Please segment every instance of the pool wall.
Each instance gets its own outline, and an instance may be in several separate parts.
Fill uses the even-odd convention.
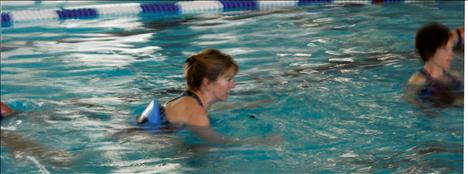
[[[36,10],[19,10],[7,12],[2,9],[1,16],[1,27],[18,27],[25,23],[42,22],[59,22],[71,19],[85,19],[108,18],[115,18],[124,16],[131,17],[138,17],[143,15],[166,16],[186,15],[207,14],[217,14],[236,11],[252,11],[271,10],[285,8],[291,8],[305,6],[328,4],[374,4],[405,3],[419,3],[422,1],[406,0],[369,0],[365,1],[361,0],[298,0],[276,1],[254,0],[222,0],[218,1],[175,1],[135,3],[110,4],[87,6],[82,6],[70,8],[40,9]],[[2,8],[6,5],[14,5],[14,2],[11,1],[7,2],[2,2]],[[41,3],[41,1],[29,1],[32,5]],[[19,5],[23,5],[29,3],[20,1]]]

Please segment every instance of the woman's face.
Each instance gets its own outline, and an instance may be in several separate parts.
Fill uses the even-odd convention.
[[[453,44],[452,42],[448,42],[447,44],[441,47],[439,47],[434,55],[433,60],[434,58],[433,62],[440,66],[444,69],[449,69],[451,64],[452,56],[453,58],[453,54],[452,47],[453,49]]]
[[[226,101],[231,91],[231,89],[235,87],[235,82],[234,80],[235,72],[233,68],[230,68],[223,74],[218,77],[217,80],[211,83],[210,82],[211,89],[213,93],[216,100],[219,101]]]

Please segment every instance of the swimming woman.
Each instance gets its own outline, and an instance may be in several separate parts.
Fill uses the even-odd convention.
[[[239,69],[238,65],[231,56],[223,53],[215,49],[206,49],[186,59],[184,71],[184,77],[186,81],[187,88],[181,95],[165,103],[161,108],[161,124],[170,125],[171,128],[181,128],[185,127],[190,129],[201,138],[211,144],[231,144],[246,143],[246,140],[242,141],[238,139],[229,138],[216,133],[211,127],[208,112],[209,108],[214,104],[220,101],[226,101],[231,91],[235,86],[234,76],[236,75]],[[138,123],[143,124],[150,119],[144,114],[136,119]],[[260,144],[267,143],[272,143],[259,139],[250,139],[248,143]]]
[[[437,107],[456,106],[463,105],[464,86],[463,81],[458,78],[454,73],[450,71],[450,67],[453,55],[453,48],[464,44],[464,28],[459,28],[451,32],[446,26],[436,23],[432,23],[423,27],[417,32],[415,42],[416,49],[421,59],[424,63],[423,68],[413,74],[408,82],[408,86],[407,95],[411,102],[427,102]]]

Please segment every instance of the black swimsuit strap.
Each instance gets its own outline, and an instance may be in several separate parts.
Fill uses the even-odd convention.
[[[429,81],[433,81],[434,79],[425,69],[421,69],[420,71],[422,75],[424,75]],[[456,80],[456,79],[452,74],[445,70],[444,69],[443,74],[449,78],[451,79],[449,80]]]
[[[199,104],[199,105],[203,107],[203,104],[201,100],[198,95],[197,96],[194,92],[190,91],[186,90],[188,91],[186,91],[181,95],[184,96],[189,96],[194,98]]]
[[[431,75],[424,69],[421,69],[420,72],[424,77],[425,75],[425,78],[429,81],[433,81],[433,79]]]
[[[182,94],[175,98],[167,102],[168,103],[169,103],[182,97],[187,96],[194,98],[199,104],[199,105],[203,107],[203,104],[201,100],[194,92],[190,91],[186,90],[188,91],[184,91]]]
[[[436,84],[440,83],[449,84],[453,86],[455,88],[459,88],[460,85],[461,87],[462,89],[463,87],[463,82],[459,81],[457,78],[447,71],[445,70],[443,71],[444,75],[448,77],[449,81],[445,82],[442,82],[435,79],[424,69],[421,69],[420,72],[426,78],[428,82],[427,81],[428,86],[430,84]]]

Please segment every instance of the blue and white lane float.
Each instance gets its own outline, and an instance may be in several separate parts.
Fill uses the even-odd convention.
[[[146,108],[139,117],[146,120],[142,123],[137,125],[141,128],[148,131],[156,131],[163,127],[165,125],[167,121],[164,116],[163,109],[157,100],[152,100],[148,105]]]
[[[216,1],[208,0],[206,1],[191,1],[169,2],[133,3],[113,4],[96,5],[90,6],[85,6],[70,8],[35,10],[22,10],[7,12],[2,9],[1,16],[1,27],[14,27],[18,24],[36,22],[59,22],[72,19],[87,19],[127,17],[138,17],[147,14],[158,16],[183,15],[210,14],[217,14],[234,11],[257,11],[306,6],[328,4],[343,4],[347,3],[360,4],[378,4],[401,3],[420,3],[420,1],[410,0],[286,0],[282,1],[272,0],[224,0]],[[41,1],[31,1],[39,5]],[[11,5],[15,3],[8,3]],[[11,2],[7,1],[2,3]]]

